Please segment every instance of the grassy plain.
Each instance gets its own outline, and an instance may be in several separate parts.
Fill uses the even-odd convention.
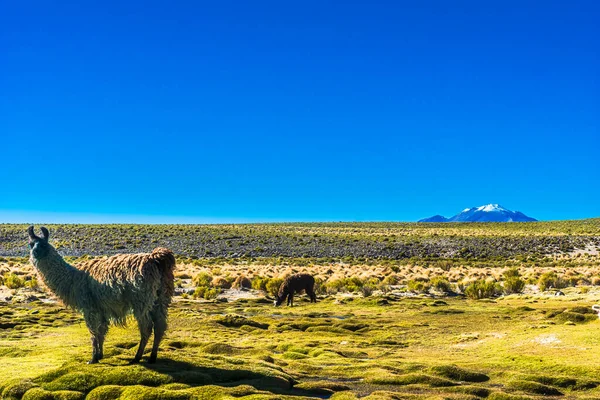
[[[112,327],[107,338],[104,360],[98,365],[85,365],[91,350],[88,333],[80,315],[60,305],[35,284],[34,273],[20,249],[24,225],[0,225],[1,284],[0,305],[0,396],[9,399],[207,399],[219,398],[272,399],[299,398],[366,399],[525,399],[545,397],[571,399],[600,399],[600,321],[590,306],[600,301],[599,219],[553,223],[519,224],[301,224],[222,226],[112,226],[58,225],[52,240],[76,264],[78,257],[103,256],[102,240],[114,240],[123,252],[147,250],[144,244],[128,243],[129,238],[146,238],[149,245],[172,245],[178,253],[177,281],[178,291],[170,311],[170,327],[156,364],[129,365],[139,340],[134,320],[126,328]],[[223,289],[243,275],[255,283],[263,279],[278,279],[290,272],[307,271],[319,277],[320,293],[317,305],[298,299],[296,307],[275,308],[261,291]],[[249,247],[262,245],[269,255],[262,257],[247,254],[217,255],[225,241],[250,241]],[[475,280],[491,282],[500,290],[478,301],[464,296],[466,286]],[[522,293],[502,295],[507,271],[516,269],[525,284]],[[195,299],[192,295],[202,276],[210,276],[206,284],[223,292],[214,300]],[[368,257],[363,254],[391,243],[398,255],[428,249],[423,256]],[[194,245],[214,255],[200,257],[185,251],[193,236],[204,238]],[[540,287],[546,273],[555,273],[563,296],[556,296],[557,287]],[[444,253],[457,243],[480,246],[473,251]],[[340,250],[340,256],[321,256],[321,247],[331,253]],[[505,242],[502,252],[484,247]],[[435,285],[443,277],[449,285]],[[70,252],[81,243],[80,253]]]

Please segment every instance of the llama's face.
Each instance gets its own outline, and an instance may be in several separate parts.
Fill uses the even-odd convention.
[[[45,257],[48,253],[51,247],[48,241],[49,235],[48,230],[44,227],[41,228],[42,232],[42,237],[37,237],[33,231],[33,225],[28,229],[29,237],[29,245],[31,256],[32,258],[39,259]]]
[[[281,305],[283,301],[283,298],[281,298],[277,295],[276,294],[274,302],[274,306],[276,306],[276,307]]]

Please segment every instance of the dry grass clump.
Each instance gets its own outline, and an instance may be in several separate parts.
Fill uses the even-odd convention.
[[[238,275],[235,279],[232,285],[232,288],[237,289],[248,289],[252,287],[252,283],[251,280],[244,275]]]
[[[217,288],[224,289],[228,289],[232,287],[231,282],[227,279],[223,277],[219,276],[214,276],[211,282],[211,286]]]

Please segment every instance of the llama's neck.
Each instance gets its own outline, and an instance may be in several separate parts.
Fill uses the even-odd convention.
[[[69,264],[55,251],[52,247],[46,256],[39,259],[32,257],[31,261],[39,272],[45,284],[56,296],[60,298],[65,305],[77,308],[77,298],[75,294],[75,278],[77,274],[82,272]]]

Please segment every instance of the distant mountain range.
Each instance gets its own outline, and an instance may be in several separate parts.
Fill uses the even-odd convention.
[[[518,211],[514,212],[507,209],[497,204],[490,204],[479,207],[467,208],[458,214],[450,218],[446,218],[440,215],[436,215],[431,217],[420,220],[418,222],[492,222],[525,222],[538,221]]]

